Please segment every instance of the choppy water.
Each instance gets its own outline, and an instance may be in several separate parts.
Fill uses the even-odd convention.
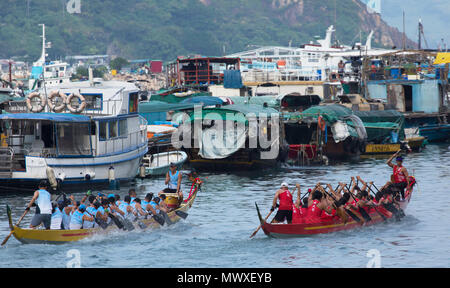
[[[186,220],[173,226],[149,232],[119,232],[106,236],[99,236],[76,243],[60,245],[22,245],[12,237],[5,248],[0,249],[0,267],[66,267],[67,262],[73,258],[66,255],[70,249],[80,250],[82,267],[315,267],[365,267],[370,260],[367,256],[368,250],[377,249],[380,253],[381,267],[450,267],[450,199],[449,195],[450,173],[450,149],[447,145],[427,146],[423,153],[409,155],[405,161],[405,165],[418,181],[412,200],[406,212],[407,216],[400,223],[391,223],[349,231],[298,239],[269,239],[261,232],[253,239],[248,238],[258,225],[254,202],[258,202],[263,214],[268,212],[274,192],[283,180],[293,185],[298,182],[306,189],[318,181],[336,184],[339,180],[349,182],[351,176],[361,175],[363,179],[375,181],[378,186],[382,186],[390,176],[391,170],[385,164],[385,159],[376,160],[370,159],[355,163],[340,164],[326,169],[284,169],[254,173],[202,175],[205,180],[204,186]],[[0,241],[9,233],[5,207],[8,202],[13,208],[13,218],[17,220],[31,196],[17,195],[0,195]],[[140,194],[159,191],[163,186],[163,179],[141,181],[137,180],[135,184]],[[23,223],[29,223],[32,216],[28,216]],[[125,194],[128,187],[123,187],[121,192]]]

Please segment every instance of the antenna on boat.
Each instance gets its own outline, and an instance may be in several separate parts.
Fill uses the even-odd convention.
[[[372,30],[367,38],[366,45],[365,45],[366,51],[367,53],[367,51],[372,49],[372,40],[374,32],[373,30]]]
[[[405,12],[403,9],[403,33],[402,46],[402,50],[405,50],[406,48],[406,41],[405,26]]]
[[[27,8],[26,13],[28,19],[30,16],[30,0],[27,0]]]

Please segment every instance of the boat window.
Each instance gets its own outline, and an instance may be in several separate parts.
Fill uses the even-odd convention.
[[[86,104],[86,109],[91,110],[101,110],[102,108],[102,94],[83,94],[81,95],[85,98]]]
[[[129,96],[129,113],[133,113],[138,112],[138,93],[136,92],[134,93],[130,93]]]
[[[107,132],[108,122],[99,122],[99,137],[101,141],[107,140],[108,136],[108,130]]]
[[[59,123],[55,124],[57,131],[57,147],[59,156],[87,156],[92,155],[90,139],[90,123]]]
[[[117,138],[118,136],[118,125],[117,121],[110,121],[109,124],[109,136],[110,140],[112,138]]]
[[[122,137],[127,137],[128,133],[127,124],[127,119],[123,119],[119,121],[119,136]]]

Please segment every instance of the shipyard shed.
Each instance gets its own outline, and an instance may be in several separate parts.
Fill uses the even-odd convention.
[[[403,112],[428,113],[438,113],[443,106],[445,106],[445,98],[442,92],[442,80],[429,79],[431,80],[392,80],[370,81],[367,84],[367,90],[371,99],[381,99],[385,101],[388,109],[394,109]]]

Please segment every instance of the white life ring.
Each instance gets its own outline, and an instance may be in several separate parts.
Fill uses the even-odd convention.
[[[66,102],[67,107],[70,111],[72,113],[80,113],[85,109],[86,105],[86,101],[84,97],[82,95],[73,93],[67,97]],[[80,103],[81,104],[77,107],[73,107],[71,103],[74,97],[78,98]]]
[[[52,91],[48,97],[48,103],[47,103],[51,111],[59,113],[60,112],[61,112],[65,109],[66,105],[66,100],[67,96],[63,93],[59,91]],[[53,99],[56,98],[61,98],[61,105],[60,103],[57,107],[53,102]]]
[[[30,94],[29,94],[26,100],[26,104],[29,111],[33,113],[38,113],[43,111],[46,105],[47,101],[45,97],[39,93],[38,92],[34,92]],[[34,99],[35,98],[39,98],[40,100],[40,102],[38,106],[34,106],[34,108],[32,104],[32,99]]]

